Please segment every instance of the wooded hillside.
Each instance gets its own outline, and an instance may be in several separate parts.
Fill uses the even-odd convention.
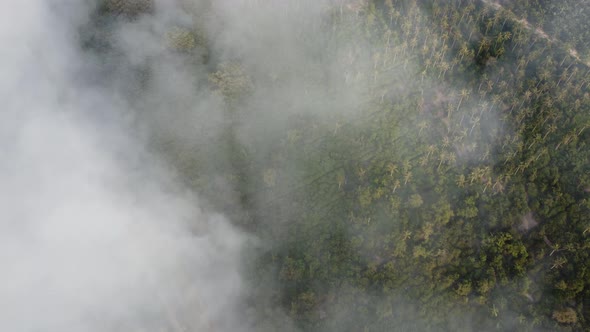
[[[221,125],[204,139],[187,141],[154,129],[153,147],[175,166],[183,180],[235,223],[265,244],[247,250],[244,269],[249,292],[244,298],[248,321],[261,330],[283,330],[279,310],[298,329],[306,331],[453,331],[492,330],[521,331],[586,330],[590,328],[590,104],[589,31],[590,9],[585,1],[366,0],[350,1],[332,1],[313,21],[305,22],[289,44],[299,53],[281,54],[281,43],[268,37],[277,49],[267,49],[268,60],[248,57],[249,49],[221,51],[213,36],[199,23],[205,12],[193,12],[194,25],[170,27],[167,47],[196,69],[197,80],[208,87],[222,103]],[[103,55],[112,53],[108,39],[109,22],[135,19],[138,10],[149,16],[150,6],[134,0],[128,10],[111,0],[97,15],[101,33],[88,34],[88,50]],[[134,68],[141,83],[149,87],[152,73],[149,66]],[[300,18],[306,7],[295,5],[275,14]],[[245,12],[267,2],[242,2]],[[269,46],[261,35],[260,46]]]

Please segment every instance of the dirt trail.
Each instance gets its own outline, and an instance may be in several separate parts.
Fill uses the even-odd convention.
[[[544,39],[549,41],[553,43],[558,43],[557,39],[553,38],[540,28],[539,27],[535,27],[527,20],[523,18],[518,18],[517,21],[521,23],[528,29],[532,31],[537,35]],[[572,48],[568,48],[568,53],[578,61],[585,64],[590,67],[590,62],[587,62],[581,59],[577,50]],[[503,5],[495,1],[491,0],[480,0],[485,4],[489,5],[495,9],[498,10],[504,9]]]

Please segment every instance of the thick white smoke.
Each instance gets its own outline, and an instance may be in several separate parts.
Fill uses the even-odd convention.
[[[203,212],[196,197],[182,188],[165,166],[147,152],[138,136],[131,133],[129,121],[124,116],[127,104],[111,92],[92,83],[97,74],[79,48],[77,30],[92,10],[80,1],[28,0],[6,3],[0,18],[0,38],[3,48],[0,64],[0,95],[3,99],[0,114],[0,262],[2,267],[0,289],[0,330],[15,332],[50,331],[177,331],[232,330],[230,314],[240,291],[239,254],[244,238],[227,223],[222,216]]]

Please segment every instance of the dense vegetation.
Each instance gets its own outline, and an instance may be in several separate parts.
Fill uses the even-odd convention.
[[[238,128],[257,115],[252,99],[273,95],[289,83],[289,68],[271,68],[264,72],[238,55],[220,62],[199,27],[170,29],[170,47],[208,69],[207,84],[224,100],[225,126],[212,139],[189,143],[155,138],[153,147],[167,156],[194,190],[204,194],[211,203],[228,214],[234,222],[266,244],[247,253],[245,273],[251,291],[244,299],[251,321],[261,329],[279,330],[275,308],[281,308],[297,327],[306,330],[350,331],[427,330],[582,330],[590,328],[590,69],[584,59],[588,57],[590,37],[584,26],[590,12],[577,9],[578,1],[554,1],[378,0],[336,3],[326,11],[322,22],[302,32],[303,45],[319,43],[326,46],[297,71],[299,84],[323,93],[306,95],[305,109],[285,110],[287,120],[277,128],[256,128],[243,139]],[[351,87],[363,97],[345,103],[325,102],[339,93],[326,88]],[[130,15],[143,6],[136,0],[128,10],[111,0],[99,15]],[[323,69],[335,58],[350,70],[334,73]],[[109,52],[103,43],[90,38],[99,52]],[[149,71],[141,79],[149,81]]]

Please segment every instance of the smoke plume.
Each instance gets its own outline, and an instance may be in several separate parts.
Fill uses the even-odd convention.
[[[117,86],[125,82],[117,82],[97,59],[86,55],[80,45],[80,31],[96,8],[83,1],[54,1],[33,0],[11,3],[0,19],[0,39],[6,47],[2,57],[0,87],[3,103],[0,119],[0,183],[0,262],[3,268],[0,290],[0,330],[19,332],[44,331],[182,331],[231,330],[233,322],[228,317],[240,292],[239,253],[245,237],[231,227],[222,215],[202,210],[200,200],[182,185],[172,170],[147,149],[145,137],[134,119],[133,106]]]

